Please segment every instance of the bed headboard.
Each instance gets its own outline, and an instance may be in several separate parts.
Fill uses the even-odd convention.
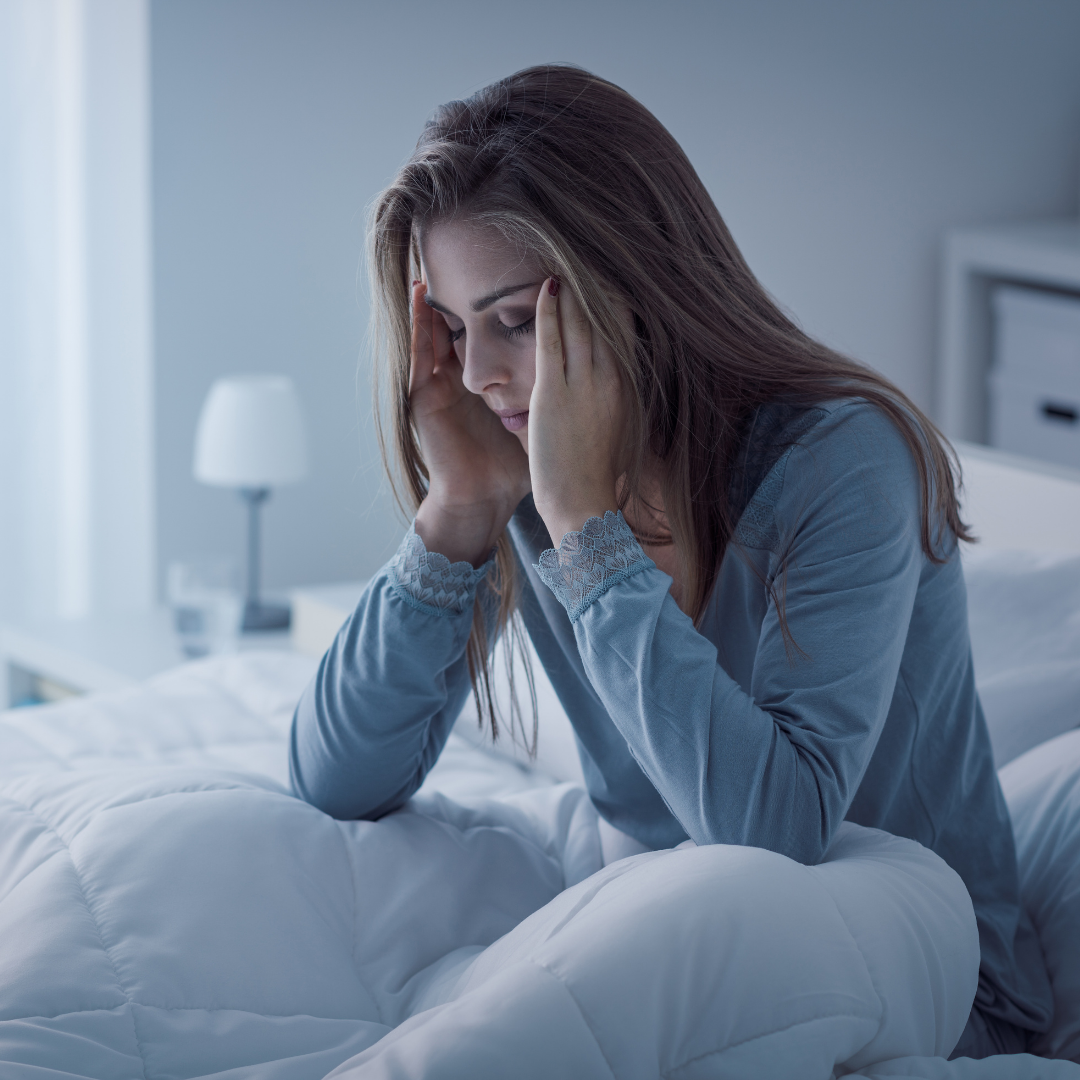
[[[985,446],[956,441],[954,445],[960,458],[963,474],[962,507],[964,518],[986,548],[1022,549],[1080,554],[1080,471],[1011,454]]]

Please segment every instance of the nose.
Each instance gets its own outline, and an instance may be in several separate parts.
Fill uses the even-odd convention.
[[[482,394],[497,387],[506,385],[510,380],[512,373],[510,364],[499,353],[498,348],[482,341],[475,340],[467,334],[465,338],[465,355],[463,361],[463,381],[466,389],[475,394]]]

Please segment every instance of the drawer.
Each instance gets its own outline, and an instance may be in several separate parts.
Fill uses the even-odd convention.
[[[1068,396],[1080,396],[1080,298],[1031,288],[1000,286],[993,293],[995,324],[993,369],[1003,375],[1050,385]]]
[[[999,371],[989,375],[990,405],[990,442],[992,446],[1011,452],[1073,467],[1080,468],[1080,387],[1074,392],[1048,380],[1020,379]]]

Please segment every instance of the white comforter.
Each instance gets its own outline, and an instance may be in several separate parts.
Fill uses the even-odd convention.
[[[975,988],[979,943],[963,883],[937,857],[913,843],[846,824],[822,865],[810,869],[758,849],[687,846],[603,865],[595,811],[578,786],[559,784],[453,739],[424,789],[408,808],[377,823],[335,822],[291,796],[283,785],[284,738],[292,703],[312,668],[297,657],[250,656],[190,666],[135,691],[0,717],[0,1076],[15,1078],[345,1078],[757,1077],[814,1079],[843,1075],[960,1078],[1079,1076],[1080,1066],[1022,1056],[977,1062],[945,1062],[963,1026]]]

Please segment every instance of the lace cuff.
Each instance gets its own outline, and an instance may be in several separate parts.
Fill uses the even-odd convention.
[[[452,563],[442,554],[428,551],[414,527],[410,527],[389,566],[391,581],[396,591],[410,606],[445,617],[461,614],[470,607],[480,581],[486,577],[492,565],[492,557],[479,568],[466,561]]]
[[[620,511],[607,511],[603,518],[590,517],[579,532],[566,533],[558,550],[548,549],[541,554],[536,571],[566,609],[571,621],[575,623],[588,607],[616,584],[655,565],[644,553]]]

